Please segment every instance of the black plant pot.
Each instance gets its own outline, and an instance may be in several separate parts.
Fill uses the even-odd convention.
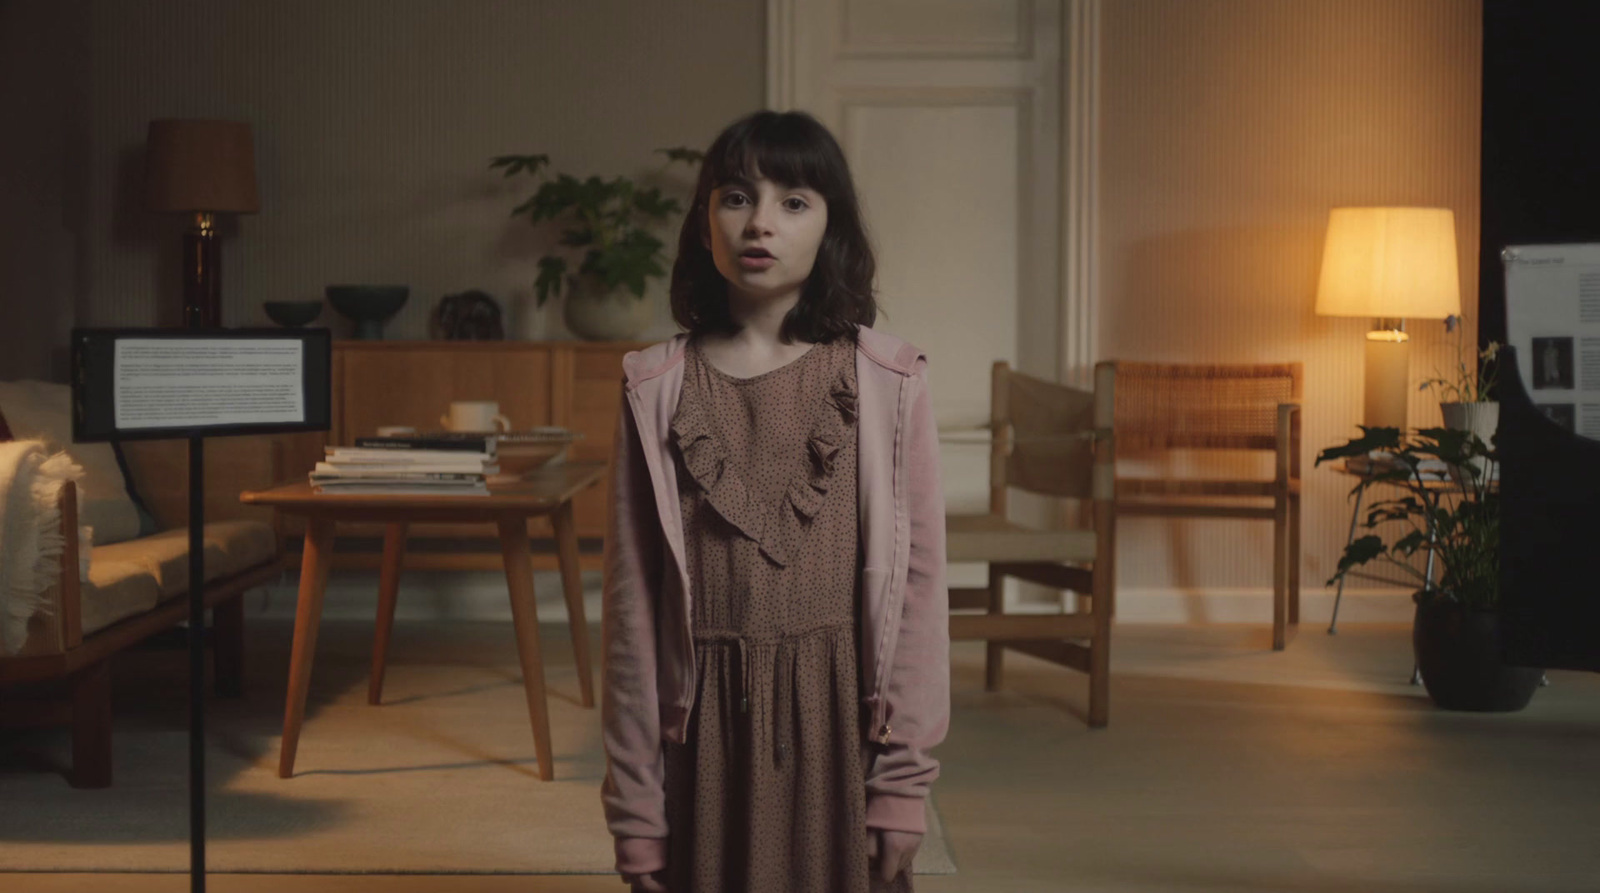
[[[1497,611],[1472,609],[1446,599],[1431,599],[1418,605],[1414,616],[1413,641],[1417,663],[1425,686],[1434,703],[1444,709],[1481,712],[1509,712],[1521,710],[1528,704],[1540,684],[1542,669],[1508,666],[1502,660],[1500,619]]]

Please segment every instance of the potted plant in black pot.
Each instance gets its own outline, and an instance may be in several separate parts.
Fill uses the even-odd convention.
[[[1390,543],[1374,532],[1355,539],[1348,545],[1329,586],[1355,568],[1376,560],[1387,561],[1419,581],[1412,637],[1418,666],[1429,695],[1440,708],[1473,711],[1516,711],[1527,705],[1542,678],[1541,669],[1507,666],[1502,659],[1499,614],[1500,501],[1495,481],[1495,457],[1489,445],[1471,431],[1448,428],[1428,428],[1403,436],[1398,428],[1362,428],[1362,436],[1320,452],[1316,463],[1352,458],[1370,463],[1351,496],[1371,487],[1397,488],[1398,494],[1370,503],[1362,526],[1369,531],[1390,522],[1403,522],[1410,528]],[[1413,559],[1431,550],[1440,570],[1435,581],[1414,566]]]

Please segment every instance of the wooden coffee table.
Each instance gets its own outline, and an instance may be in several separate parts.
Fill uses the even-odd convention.
[[[386,654],[392,631],[400,566],[408,524],[419,522],[497,524],[540,774],[544,781],[554,776],[527,523],[528,517],[550,515],[555,530],[559,564],[580,683],[582,706],[592,708],[594,703],[588,641],[572,507],[573,495],[599,482],[606,465],[600,462],[568,462],[537,471],[514,483],[491,485],[489,495],[388,495],[315,493],[307,481],[240,495],[241,502],[306,516],[307,526],[300,578],[279,771],[280,778],[291,778],[303,719],[337,522],[378,522],[386,525],[375,642],[368,703],[380,704]]]

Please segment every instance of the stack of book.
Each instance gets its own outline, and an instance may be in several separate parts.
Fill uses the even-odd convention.
[[[354,447],[327,447],[325,460],[318,463],[310,475],[310,482],[317,493],[431,495],[488,495],[487,477],[499,473],[494,436],[480,434],[427,433],[411,436],[358,438]]]

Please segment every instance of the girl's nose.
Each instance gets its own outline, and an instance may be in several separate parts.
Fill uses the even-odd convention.
[[[767,233],[771,232],[770,223],[773,210],[762,203],[753,207],[746,224],[746,230],[747,234]]]

